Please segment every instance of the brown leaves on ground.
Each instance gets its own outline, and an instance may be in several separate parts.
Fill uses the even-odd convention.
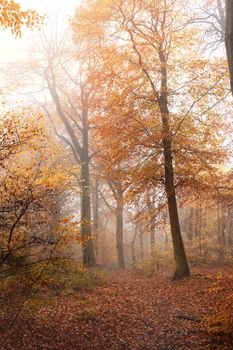
[[[211,349],[233,349],[233,343],[231,337],[220,334],[210,335],[203,320],[206,316],[213,315],[227,293],[224,287],[224,277],[232,273],[232,269],[225,269],[202,268],[193,271],[193,276],[176,282],[171,282],[167,274],[161,273],[149,278],[125,271],[115,271],[111,273],[111,282],[106,286],[99,287],[87,294],[73,294],[69,296],[57,297],[48,305],[37,306],[33,313],[29,300],[26,307],[11,330],[1,327],[2,336],[0,345],[0,349],[61,349],[70,350],[93,349],[102,350],[106,349],[119,350],[166,350],[171,349],[176,350],[188,349],[192,350]],[[218,288],[211,293],[211,288],[215,288],[216,277],[220,271],[222,277],[218,283]],[[233,289],[233,280],[230,285],[228,282],[228,289]]]

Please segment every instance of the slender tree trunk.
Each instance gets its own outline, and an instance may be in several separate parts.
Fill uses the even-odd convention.
[[[151,251],[151,255],[153,255],[153,252],[155,248],[155,224],[154,219],[151,223],[150,232],[150,241]]]
[[[164,149],[165,171],[165,188],[167,196],[169,216],[170,222],[171,232],[173,244],[174,257],[175,261],[175,267],[174,278],[178,278],[190,275],[190,272],[185,252],[182,238],[180,228],[175,190],[174,181],[173,164],[172,162],[171,139],[165,137],[163,141]],[[166,121],[165,124],[166,127]]]
[[[54,235],[54,230],[57,226],[61,215],[61,203],[57,201],[56,201],[53,205],[50,225],[49,226],[48,241],[52,243],[52,242],[54,243],[57,239],[56,235]]]
[[[192,243],[193,233],[193,209],[191,206],[189,214],[189,218],[188,233],[188,238],[191,243]]]
[[[151,197],[149,193],[148,192],[147,203],[147,208],[149,213],[150,219],[150,242],[151,256],[153,256],[153,254],[155,243],[155,231],[156,227],[155,222],[155,217],[154,208],[155,210],[154,201],[155,199],[153,195]]]
[[[161,50],[158,52],[161,66],[161,83],[160,94],[158,102],[160,110],[162,122],[163,145],[164,163],[165,187],[167,198],[170,223],[173,246],[175,265],[175,270],[174,274],[173,279],[180,278],[186,276],[190,276],[190,272],[182,239],[179,220],[175,188],[174,181],[173,158],[172,153],[172,134],[170,128],[168,102],[167,98],[168,94],[167,83],[167,65],[165,55],[161,46]]]
[[[199,226],[198,232],[199,244],[199,253],[201,257],[203,252],[202,245],[202,208],[201,203],[200,201],[199,210],[198,208],[199,217],[198,221],[200,222],[198,222]]]
[[[90,163],[89,150],[89,137],[88,114],[88,110],[83,107],[82,114],[82,142],[83,140],[81,163],[81,233],[84,239],[83,246],[83,262],[84,266],[94,266],[96,263],[94,251],[94,244],[92,236],[91,213],[91,207],[90,184],[90,176],[89,167]]]
[[[121,189],[117,189],[117,198],[116,219],[116,245],[117,253],[118,267],[124,269],[125,267],[124,251],[123,232],[123,193]]]
[[[89,143],[88,139],[89,135],[88,112],[88,99],[85,100],[85,94],[82,90],[82,99],[83,101],[81,115],[82,125],[81,129],[82,143],[82,147],[81,145],[72,125],[72,124],[64,111],[57,89],[56,79],[53,71],[53,67],[50,63],[48,69],[44,73],[51,95],[56,106],[56,110],[62,122],[63,123],[70,138],[71,142],[68,139],[68,143],[71,148],[77,163],[81,165],[81,177],[80,181],[81,193],[81,234],[84,240],[83,245],[83,264],[86,266],[91,266],[95,265],[95,260],[94,251],[91,228],[91,213],[90,190],[90,184],[89,165],[90,161],[89,152]],[[50,75],[48,74],[48,70],[50,71]]]
[[[227,250],[226,233],[226,229],[228,217],[227,218],[226,212],[224,207],[222,207],[221,214],[221,220],[220,218],[221,225],[221,229],[222,245],[223,251],[223,255],[225,258],[227,254]]]
[[[7,249],[10,253],[11,249],[11,243],[13,236],[13,234],[17,226],[21,220],[21,219],[25,214],[26,213],[29,206],[32,201],[28,201],[25,206],[24,206],[19,214],[16,218],[15,221],[10,228],[9,236],[8,238],[7,245]]]
[[[204,237],[206,237],[207,227],[207,205],[205,202],[205,206],[203,220],[203,229]],[[203,246],[203,254],[206,259],[207,257],[207,255],[206,244],[204,241]]]
[[[83,262],[84,266],[94,266],[95,264],[94,248],[91,230],[91,206],[90,195],[89,172],[89,159],[87,159],[82,161],[81,168],[81,233],[84,240],[83,245]]]
[[[229,222],[228,233],[229,255],[232,256],[233,256],[233,236],[232,238],[233,232],[233,213],[229,207]]]
[[[133,238],[131,244],[131,250],[132,262],[135,263],[136,261],[135,243],[138,232],[138,225],[136,222],[135,227]]]
[[[166,230],[167,216],[167,210],[166,213],[164,215],[163,231],[164,236],[164,240],[165,250],[167,250],[168,246],[168,240],[169,242],[168,235]]]
[[[219,252],[219,260],[222,261],[223,259],[223,249],[222,234],[221,219],[220,208],[220,204],[218,199],[217,210],[217,224],[218,236]]]
[[[225,41],[227,56],[229,71],[230,76],[230,80],[232,95],[233,93],[233,0],[226,0],[226,16],[225,35]]]
[[[94,249],[95,247],[95,254],[97,260],[98,258],[99,248],[98,244],[99,244],[98,240],[99,218],[99,182],[97,178],[94,184],[93,195],[93,234],[95,238]]]
[[[144,239],[143,234],[143,232],[141,228],[140,229],[140,237],[139,235],[140,239],[140,252],[141,260],[145,259],[144,258],[144,242],[143,237]]]

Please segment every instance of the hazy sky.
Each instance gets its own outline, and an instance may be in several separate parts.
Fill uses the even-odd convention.
[[[56,17],[59,17],[59,21],[61,28],[66,26],[67,20],[74,12],[75,7],[79,5],[79,0],[16,0],[16,2],[20,3],[24,10],[28,8],[37,10],[41,14],[46,14],[50,17],[46,21],[46,25],[44,25],[44,31],[48,30],[52,25]],[[22,33],[23,34],[21,39],[15,39],[9,30],[4,30],[0,27],[0,63],[7,62],[13,62],[25,57],[26,53],[26,48],[29,47],[34,35],[36,35],[36,31],[32,31],[28,29],[24,29]]]

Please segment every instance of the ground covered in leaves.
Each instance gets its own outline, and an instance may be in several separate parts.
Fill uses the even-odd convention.
[[[141,350],[224,349],[233,349],[233,337],[220,332],[210,333],[205,321],[205,317],[214,315],[227,295],[233,291],[233,281],[224,278],[233,273],[232,268],[194,268],[192,277],[173,282],[169,278],[169,273],[158,273],[148,277],[141,273],[133,271],[117,271],[109,272],[109,282],[88,292],[83,292],[78,289],[70,294],[56,295],[43,295],[43,302],[39,301],[34,297],[28,299],[12,327],[9,325],[19,305],[11,305],[8,314],[3,307],[1,314],[0,327],[1,338],[0,349],[50,349],[77,350],[81,349],[114,350]],[[4,294],[0,303],[4,304]]]

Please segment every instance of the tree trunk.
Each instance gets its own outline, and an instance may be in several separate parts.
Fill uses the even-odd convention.
[[[116,218],[116,245],[117,253],[118,267],[123,269],[125,268],[124,251],[123,232],[123,192],[119,189],[117,189],[118,199],[117,198]]]
[[[49,227],[49,231],[48,236],[47,238],[50,243],[55,243],[57,239],[56,235],[54,235],[54,231],[57,226],[59,222],[59,220],[61,216],[61,203],[58,201],[54,201],[51,214],[51,221]]]
[[[140,237],[139,235],[140,239],[140,250],[141,260],[145,259],[144,258],[144,247],[143,232],[141,228],[140,229]]]
[[[153,253],[155,249],[155,225],[154,220],[151,224],[150,231],[150,240],[151,252],[151,256],[153,256]]]
[[[138,232],[138,225],[136,222],[135,227],[133,238],[131,244],[131,250],[132,262],[135,263],[136,263],[136,256],[135,247],[135,243]]]
[[[189,217],[188,232],[187,236],[190,242],[192,242],[193,236],[193,207],[190,208]]]
[[[99,182],[97,178],[94,184],[93,195],[93,234],[95,238],[94,244],[95,252],[96,259],[98,259],[99,248],[98,245],[99,244],[98,239],[99,220]]]
[[[232,256],[233,256],[233,240],[232,236],[233,232],[233,213],[229,207],[228,211],[229,209],[229,218],[228,235],[228,239],[229,251],[229,255]]]
[[[84,239],[83,246],[83,262],[84,266],[93,266],[96,264],[94,250],[94,244],[92,236],[91,217],[91,208],[90,185],[90,178],[89,167],[90,163],[89,150],[89,137],[88,114],[88,109],[83,108],[82,113],[82,140],[81,165],[81,233]]]
[[[85,94],[83,90],[83,102],[81,114],[82,128],[81,126],[82,146],[80,144],[71,122],[65,113],[58,93],[56,79],[53,71],[53,67],[50,63],[49,66],[50,76],[46,69],[44,73],[51,95],[56,106],[56,110],[70,138],[70,141],[63,137],[71,148],[77,163],[81,165],[81,177],[80,181],[81,193],[81,234],[83,238],[83,264],[86,266],[91,266],[95,265],[95,260],[93,243],[91,231],[91,213],[89,169],[90,158],[89,155],[89,145],[88,138],[89,134],[88,113],[88,101],[84,97]]]
[[[201,257],[203,253],[202,244],[202,211],[201,200],[200,202],[198,211],[199,213],[199,221],[198,219],[199,223],[198,235],[199,241],[199,253]]]
[[[149,213],[150,219],[150,242],[151,256],[153,256],[153,254],[155,243],[155,231],[156,227],[155,222],[155,215],[154,211],[155,207],[154,203],[155,199],[153,195],[151,196],[148,192],[147,201],[147,208]]]
[[[89,172],[89,159],[87,159],[82,161],[81,168],[81,225],[81,234],[84,240],[83,245],[83,262],[84,266],[94,266],[95,264],[94,249],[91,231],[91,208],[90,195]]]
[[[230,82],[232,94],[233,94],[233,0],[226,0],[226,17],[225,36],[225,41],[227,56],[229,70],[230,78]]]
[[[172,134],[170,129],[169,116],[168,102],[167,98],[168,94],[167,83],[167,64],[164,52],[162,47],[158,54],[159,56],[161,67],[161,82],[160,95],[158,101],[159,106],[161,115],[162,125],[162,137],[164,160],[165,189],[167,197],[169,217],[170,221],[171,232],[173,244],[174,257],[175,263],[175,270],[174,274],[173,279],[180,278],[186,276],[190,276],[190,272],[186,256],[182,238],[181,233],[179,220],[178,213],[177,204],[174,181],[173,159],[172,152]]]
[[[175,189],[174,182],[174,178],[172,157],[172,153],[171,146],[172,146],[171,139],[166,136],[163,141],[164,149],[165,171],[165,188],[167,196],[169,216],[170,222],[171,232],[173,244],[174,257],[175,261],[175,267],[174,278],[179,278],[190,275],[190,272],[185,252],[182,238],[180,228],[177,205]],[[164,121],[164,127],[166,127],[167,122],[165,117],[163,117]],[[164,133],[167,128],[164,128]]]
[[[222,229],[221,218],[220,207],[220,203],[218,199],[217,210],[217,224],[218,236],[219,252],[219,260],[222,261],[223,259],[223,244]]]

